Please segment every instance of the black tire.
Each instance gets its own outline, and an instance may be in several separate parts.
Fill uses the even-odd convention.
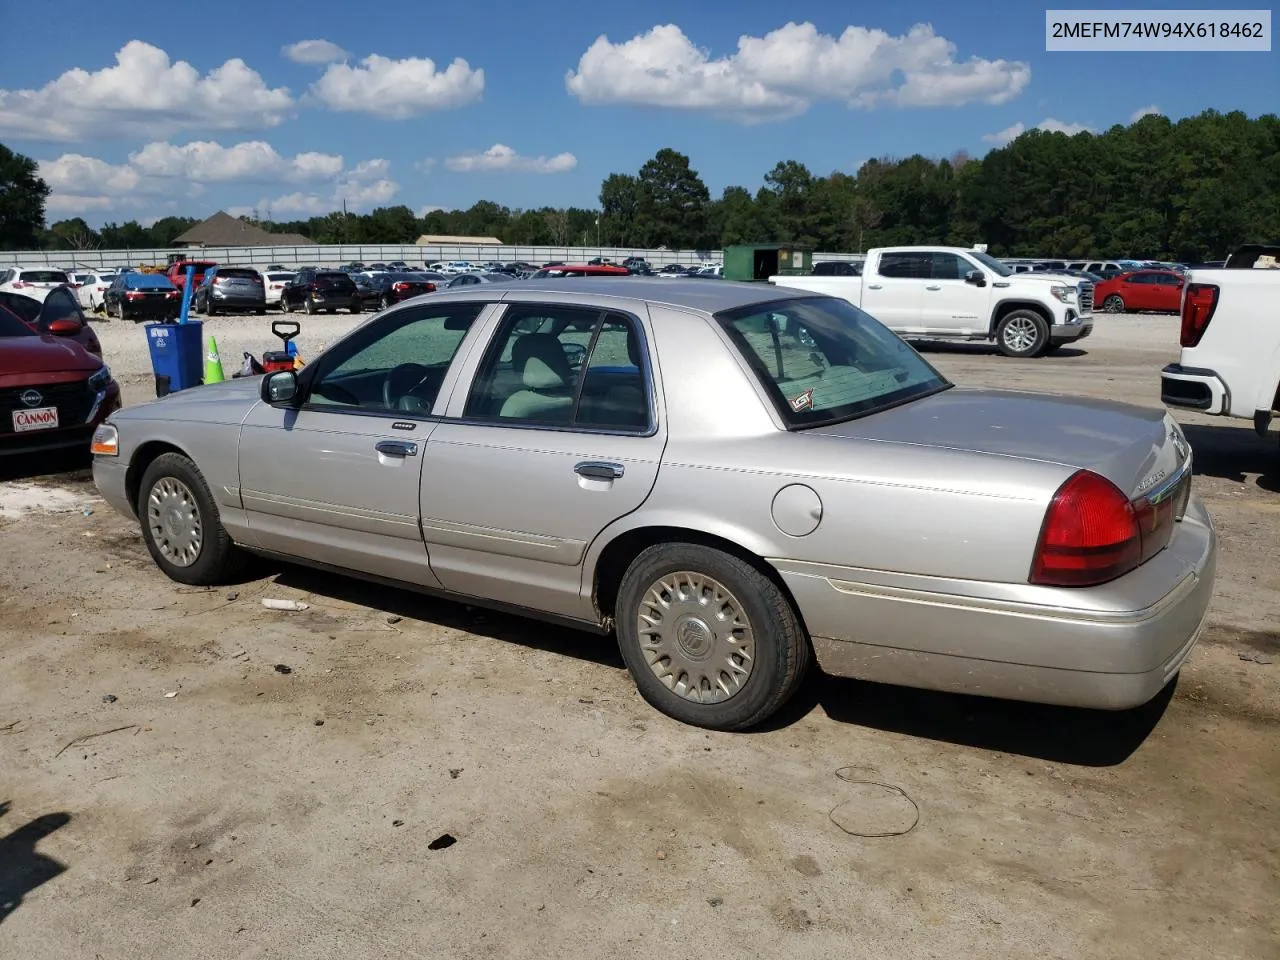
[[[1001,318],[996,328],[996,342],[999,349],[1005,356],[1019,358],[1033,358],[1042,355],[1051,340],[1048,323],[1037,313],[1031,310],[1021,309],[1011,311]]]
[[[385,294],[380,298],[379,305],[379,310],[384,311],[390,308],[391,304],[389,299]]]
[[[265,315],[267,311],[265,306],[260,308],[256,308],[255,313],[260,316]]]
[[[212,299],[207,299],[206,302],[204,312],[206,316],[213,317],[217,314]]]
[[[363,309],[363,305],[361,301],[355,301],[350,308],[350,312],[353,314],[358,314],[362,313]]]
[[[657,710],[685,723],[709,729],[731,731],[756,726],[778,710],[799,689],[813,657],[807,635],[787,596],[772,579],[742,559],[709,547],[685,543],[667,543],[647,548],[633,561],[624,576],[618,592],[615,617],[620,651],[642,697]],[[716,581],[732,594],[751,628],[753,640],[752,669],[738,691],[720,702],[695,702],[674,691],[651,668],[640,635],[639,616],[646,592],[661,578],[687,571]]]
[[[1105,312],[1112,313],[1127,313],[1127,308],[1122,297],[1117,294],[1112,294],[1105,298],[1103,302],[1103,308]]]
[[[313,302],[310,297],[305,297],[303,302],[304,310],[307,315],[314,315],[316,311]]]
[[[138,496],[137,511],[144,541],[154,561],[170,579],[187,584],[205,586],[221,584],[233,579],[246,565],[249,557],[236,546],[220,521],[219,513],[203,475],[192,461],[182,454],[166,453],[156,458],[144,472]],[[153,489],[168,477],[187,487],[194,501],[193,509],[200,522],[203,534],[197,557],[185,567],[168,559],[159,545],[149,519],[149,502]]]

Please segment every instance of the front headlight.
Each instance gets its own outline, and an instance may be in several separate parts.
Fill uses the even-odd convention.
[[[111,373],[108,366],[104,365],[90,377],[88,382],[90,389],[96,392],[105,390],[108,385],[111,381]]]
[[[1065,303],[1069,303],[1075,301],[1076,291],[1074,287],[1063,285],[1055,285],[1050,287],[1050,293],[1058,300]]]
[[[105,423],[97,427],[92,438],[90,449],[92,454],[103,456],[119,456],[119,440],[117,428],[109,423]]]

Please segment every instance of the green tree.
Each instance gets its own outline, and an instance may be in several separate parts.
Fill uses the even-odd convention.
[[[77,217],[67,220],[55,222],[44,233],[42,246],[48,249],[71,250],[84,250],[95,249],[101,245],[101,239],[97,232],[91,229],[83,218]]]
[[[697,172],[692,168],[688,157],[670,148],[663,148],[641,167],[638,178],[641,194],[637,222],[637,239],[644,238],[643,246],[661,244],[672,248],[693,249],[711,245],[707,230],[707,215],[711,195]]]
[[[641,210],[643,193],[638,178],[631,175],[612,173],[603,181],[599,197],[601,209],[601,238],[603,243],[623,247],[643,245],[635,238],[636,222]]]
[[[108,249],[147,249],[153,247],[153,239],[149,231],[135,220],[130,220],[120,224],[110,222],[105,224],[99,231],[102,247]]]
[[[38,168],[35,161],[0,144],[0,249],[16,250],[36,248],[45,223],[45,203],[51,189],[38,175]]]

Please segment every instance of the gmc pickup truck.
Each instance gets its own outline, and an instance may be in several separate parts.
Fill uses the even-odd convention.
[[[1161,398],[1166,405],[1196,410],[1206,414],[1251,419],[1258,435],[1265,436],[1274,414],[1280,411],[1280,268],[1280,246],[1247,245],[1234,252],[1222,268],[1192,269],[1185,285],[1181,305],[1180,360],[1163,368],[1161,375]]]
[[[1089,336],[1092,331],[1093,284],[1067,275],[1017,273],[983,251],[956,248],[915,246],[872,249],[868,252],[861,276],[773,276],[768,281],[778,286],[839,296],[870,314],[907,340],[994,341],[1002,353],[1011,357],[1040,357],[1063,345]]]

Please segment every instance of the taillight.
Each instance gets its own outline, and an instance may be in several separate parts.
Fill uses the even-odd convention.
[[[1188,284],[1183,288],[1181,308],[1181,326],[1180,345],[1185,348],[1196,347],[1202,338],[1215,312],[1219,296],[1219,287],[1211,284]]]
[[[12,282],[12,287],[15,289],[19,289],[30,288],[35,286],[33,283],[20,280]]]
[[[409,289],[409,285],[404,282],[397,282],[392,285],[392,290],[399,292],[403,292]]]
[[[175,298],[179,296],[179,291],[174,290],[166,292],[166,298]]]
[[[437,288],[433,282],[428,282],[425,284],[426,292],[435,292]]]
[[[1081,470],[1069,478],[1056,492],[1046,513],[1031,570],[1030,583],[1057,586],[1090,586],[1116,579],[1139,565],[1142,560],[1142,544],[1137,515],[1131,502],[1114,484],[1095,473]]]
[[[125,294],[126,299],[133,300],[144,298],[144,294],[141,292],[129,292]]]

